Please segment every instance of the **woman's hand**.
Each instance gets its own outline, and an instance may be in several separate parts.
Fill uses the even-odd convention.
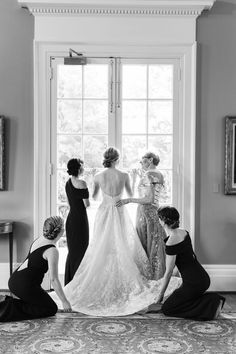
[[[130,198],[125,198],[127,199],[123,199],[116,202],[116,207],[120,207],[124,205],[129,203],[130,202]]]
[[[160,304],[163,300],[163,295],[160,294],[160,296],[159,294],[156,302],[156,304]]]
[[[72,310],[71,306],[68,300],[64,300],[62,303],[64,311],[65,312],[71,312]]]

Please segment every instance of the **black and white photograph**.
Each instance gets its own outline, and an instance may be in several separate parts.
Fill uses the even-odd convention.
[[[236,213],[236,0],[0,0],[0,312],[0,353],[19,354],[74,353],[91,354],[222,354],[236,353]]]

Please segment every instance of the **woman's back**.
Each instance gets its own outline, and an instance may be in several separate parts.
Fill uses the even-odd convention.
[[[107,168],[107,169],[103,171],[96,176],[97,183],[98,183],[103,193],[105,193],[105,194],[113,197],[122,194],[124,188],[128,182],[128,174],[119,170],[115,168]]]

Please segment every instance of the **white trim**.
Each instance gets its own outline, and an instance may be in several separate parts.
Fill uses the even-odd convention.
[[[9,263],[5,262],[7,263],[0,263],[0,289],[8,289],[8,281],[10,276]],[[13,272],[20,264],[18,263],[13,263]]]
[[[180,98],[179,117],[183,117],[183,121],[180,127],[180,137],[183,137],[183,142],[182,153],[180,157],[180,171],[179,180],[182,181],[180,188],[179,203],[175,206],[179,209],[182,216],[182,225],[189,230],[194,244],[195,200],[195,100],[196,90],[195,86],[196,78],[195,56],[196,44],[190,46],[144,47],[122,47],[122,52],[118,47],[102,46],[102,55],[109,54],[113,56],[130,57],[144,57],[143,52],[147,58],[174,58],[180,61],[182,72],[182,79],[180,83]],[[49,151],[45,143],[45,138],[49,133],[50,112],[49,97],[50,99],[48,68],[51,56],[65,55],[69,45],[48,44],[35,42],[35,53],[38,55],[35,58],[35,94],[34,98],[35,102],[35,160],[37,163],[35,173],[37,183],[35,183],[35,226],[34,235],[40,235],[44,219],[50,215],[50,177],[48,171],[50,155],[45,151]],[[101,51],[94,52],[97,47],[87,46],[83,46],[83,53],[88,56],[92,56],[101,55]],[[73,45],[74,49],[80,51],[81,48],[77,45]]]
[[[0,289],[3,290],[3,289],[6,290],[8,289],[8,281],[10,276],[9,263],[0,263]],[[45,290],[48,290],[49,288],[49,277],[47,272],[46,274],[43,281],[42,286]],[[22,263],[15,263],[17,262],[13,263],[13,271]]]
[[[232,264],[226,265],[218,264],[220,265],[213,265],[207,264],[209,265],[204,265],[204,267],[208,273],[211,279],[211,285],[209,289],[211,291],[216,291],[235,292],[236,290],[236,265]]]
[[[211,291],[215,291],[236,292],[236,265],[221,265],[223,264],[216,265],[212,265],[208,264],[203,266],[208,273],[211,279],[211,285],[209,289]],[[0,263],[0,289],[8,289],[9,269],[9,263]],[[48,279],[46,274],[43,285],[44,289],[48,289]],[[13,263],[13,270],[20,265],[18,263]]]
[[[170,1],[150,0],[74,0],[69,2],[65,0],[18,0],[18,3],[23,7],[27,7],[33,15],[85,15],[108,16],[108,15],[117,16],[192,16],[196,17],[200,15],[203,10],[209,10],[216,0],[174,0]]]

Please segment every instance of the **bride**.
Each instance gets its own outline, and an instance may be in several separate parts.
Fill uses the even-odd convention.
[[[132,194],[131,188],[128,174],[117,169],[119,161],[119,153],[115,148],[111,147],[105,151],[103,165],[106,168],[95,176],[93,197],[96,198],[100,189],[103,195],[103,199],[98,209],[94,225],[94,232],[92,240],[88,247],[83,259],[71,282],[66,285],[64,289],[65,294],[71,304],[73,310],[89,315],[98,316],[119,316],[132,314],[141,310],[156,302],[159,293],[160,285],[159,281],[150,280],[151,273],[150,264],[129,216],[125,206],[120,207],[116,207],[116,202],[120,199],[124,189],[130,197]],[[169,288],[169,293],[173,291],[178,285],[178,278],[173,278]],[[53,299],[60,305],[55,293],[52,294]]]

